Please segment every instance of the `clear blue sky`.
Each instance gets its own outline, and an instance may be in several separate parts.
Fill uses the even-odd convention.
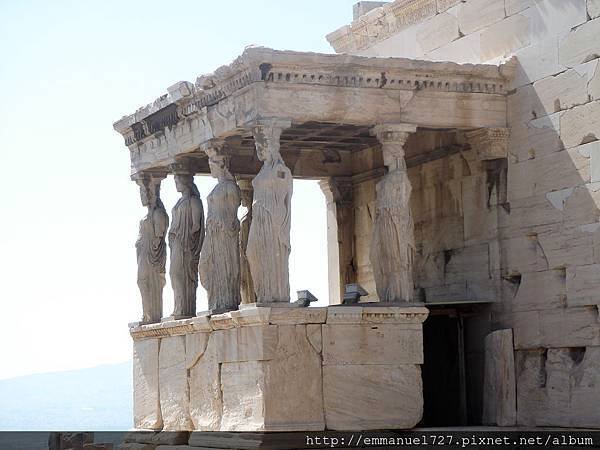
[[[1,219],[0,224],[0,294],[2,309],[0,378],[122,361],[131,357],[127,323],[140,317],[141,309],[137,288],[134,243],[140,218],[144,215],[135,184],[129,180],[129,154],[120,136],[111,129],[113,122],[166,92],[166,88],[178,80],[194,81],[198,74],[210,72],[239,55],[247,45],[262,45],[280,49],[331,52],[324,35],[351,21],[353,0],[257,1],[52,1],[0,0],[0,152]],[[292,289],[308,288],[327,301],[324,199],[314,183],[296,185],[293,215]],[[163,198],[169,210],[176,198],[171,179],[166,181]],[[213,183],[199,179],[198,185],[204,198]],[[172,311],[170,284],[166,284],[166,315]]]

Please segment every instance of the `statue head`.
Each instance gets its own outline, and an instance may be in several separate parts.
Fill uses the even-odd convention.
[[[177,174],[177,172],[174,176],[175,185],[177,191],[183,194],[191,193],[194,185],[193,175],[189,174]]]
[[[149,176],[141,176],[135,180],[140,189],[140,197],[142,205],[146,207],[155,207],[160,200],[159,198],[160,194],[160,179]]]
[[[220,152],[217,149],[212,148],[205,150],[209,158],[208,160],[211,173],[212,176],[220,181],[227,180],[232,180],[234,179],[230,172],[228,168],[229,162],[229,157]]]
[[[278,159],[281,160],[280,149],[280,137],[282,132],[281,128],[270,126],[257,126],[254,130],[254,137],[256,150],[258,159],[263,162],[268,163]]]

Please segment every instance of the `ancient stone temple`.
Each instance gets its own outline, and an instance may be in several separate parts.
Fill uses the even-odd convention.
[[[136,429],[184,431],[272,431],[405,429],[417,426],[512,425],[600,428],[599,230],[600,134],[600,3],[595,0],[398,0],[389,3],[359,2],[353,23],[326,36],[337,53],[331,55],[248,48],[234,61],[195,81],[174,83],[163,96],[113,124],[131,153],[132,178],[139,184],[148,213],[141,223],[138,243],[139,283],[144,312],[141,322],[130,325],[134,351],[134,421]],[[319,180],[327,207],[329,307],[307,307],[292,302],[289,284],[290,224],[294,178]],[[170,254],[170,284],[176,293],[174,314],[161,311],[166,255]],[[181,197],[168,216],[160,198],[160,184],[174,181]],[[213,176],[219,181],[212,192],[197,192],[193,175]],[[195,300],[199,282],[208,292],[209,311],[196,311]],[[237,211],[241,203],[247,208],[240,224]]]

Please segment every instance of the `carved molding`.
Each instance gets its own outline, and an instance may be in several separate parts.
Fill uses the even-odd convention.
[[[508,152],[510,132],[509,128],[485,128],[465,133],[466,138],[470,142],[471,146],[476,152],[480,160],[490,160],[506,158],[508,157]]]
[[[437,14],[437,0],[397,0],[372,10],[351,23],[327,35],[326,38],[337,53],[350,53],[367,48],[410,26],[421,22]]]
[[[179,122],[200,119],[209,139],[213,137],[206,109],[242,91],[254,83],[277,84],[301,87],[311,85],[352,88],[375,88],[387,90],[456,92],[463,93],[505,94],[509,71],[491,65],[462,65],[446,62],[415,61],[402,58],[373,58],[344,55],[330,55],[273,50],[266,48],[250,48],[229,65],[219,68],[212,74],[199,77],[195,85],[189,82],[181,82],[169,88],[169,93],[146,106],[114,123],[114,128],[124,136],[126,145],[133,151],[138,151],[135,144],[166,136]],[[425,0],[404,0],[403,7],[419,12]]]

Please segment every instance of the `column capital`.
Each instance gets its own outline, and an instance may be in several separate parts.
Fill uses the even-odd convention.
[[[471,145],[476,152],[480,160],[489,160],[507,158],[508,154],[510,131],[508,128],[483,128],[474,131],[466,132],[465,135]]]
[[[395,123],[382,123],[374,126],[371,131],[372,135],[376,136],[379,141],[383,144],[390,143],[397,143],[403,145],[411,134],[416,132],[418,126],[411,124]]]
[[[283,131],[291,126],[291,120],[276,118],[258,119],[253,128],[253,135],[255,142],[256,149],[259,155],[265,152],[272,153],[278,153],[280,148],[280,137]]]
[[[151,181],[155,182],[159,182],[167,177],[169,171],[165,170],[144,170],[134,173],[136,174],[131,175],[131,180],[136,182],[138,184],[143,184]]]

